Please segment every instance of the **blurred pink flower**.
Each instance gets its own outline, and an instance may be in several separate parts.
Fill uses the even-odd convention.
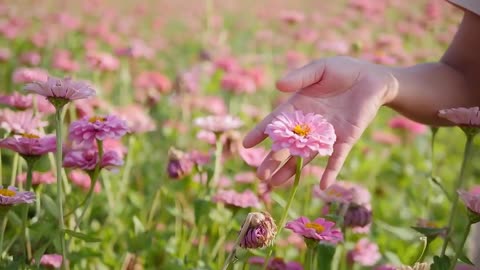
[[[240,70],[240,66],[236,59],[232,57],[228,56],[225,57],[214,59],[214,64],[216,68],[222,70],[226,72],[235,72]]]
[[[275,258],[271,258],[267,266],[266,270],[303,270],[303,268],[301,264],[296,262],[286,262],[281,258],[277,257]],[[248,261],[249,264],[262,266],[265,262],[265,258],[261,257],[257,257],[253,256],[255,257],[250,257]]]
[[[63,260],[63,259],[62,255],[56,254],[43,254],[40,260],[40,265],[41,265],[47,268],[57,269],[61,268]]]
[[[225,90],[233,92],[237,94],[246,93],[254,93],[256,90],[256,85],[254,80],[252,80],[249,76],[239,73],[235,73],[231,72],[229,73],[225,73],[222,78],[220,83],[222,88]]]
[[[372,135],[372,140],[376,142],[385,144],[390,145],[397,145],[401,143],[401,139],[397,136],[394,134],[382,131],[374,131]]]
[[[262,68],[256,67],[252,68],[244,69],[240,73],[250,78],[254,82],[256,87],[260,87],[264,85],[265,81],[266,81],[265,72]]]
[[[92,68],[96,68],[102,71],[114,71],[118,69],[120,65],[120,63],[118,59],[114,56],[108,53],[95,51],[89,51],[86,55],[86,59],[88,63]]]
[[[221,97],[215,96],[198,96],[191,100],[192,106],[200,109],[215,115],[224,115],[226,114],[228,110],[223,99]]]
[[[291,155],[296,156],[309,157],[316,153],[322,156],[332,155],[333,151],[333,145],[336,139],[334,128],[323,116],[311,113],[305,114],[301,111],[286,112],[279,115],[266,127],[265,134],[269,135],[273,142],[272,147],[272,151],[278,151],[282,149],[288,149]]]
[[[97,140],[103,141],[108,138],[113,139],[118,139],[125,135],[129,131],[126,122],[120,119],[114,115],[109,115],[105,117],[85,117],[79,120],[75,121],[70,124],[69,131],[69,139],[80,144],[91,145]]]
[[[41,60],[41,56],[39,53],[35,52],[25,52],[20,55],[20,59],[19,59],[21,63],[27,65],[32,66],[36,66],[40,64]]]
[[[289,69],[290,70],[301,67],[303,65],[307,62],[307,57],[301,52],[290,50],[286,52],[285,59],[286,65],[288,70]]]
[[[296,24],[301,23],[305,20],[305,15],[303,12],[292,10],[282,10],[284,11],[280,11],[280,15],[279,16],[281,21],[282,21],[288,24],[292,25]]]
[[[144,71],[137,76],[134,83],[135,87],[141,89],[153,89],[160,93],[165,93],[170,91],[172,86],[171,82],[170,81],[166,76],[159,72],[153,71]]]
[[[94,170],[98,162],[98,150],[94,148],[90,147],[86,148],[73,149],[67,150],[64,156],[63,166],[67,168],[79,168],[87,171]],[[102,158],[100,167],[108,169],[115,169],[115,168],[123,165],[123,161],[116,151],[105,150]]]
[[[241,147],[239,149],[239,154],[240,156],[249,166],[256,167],[260,166],[264,159],[266,157],[268,153],[266,149],[262,147],[247,148]]]
[[[95,91],[89,85],[84,82],[80,81],[75,81],[70,78],[66,78],[62,79],[53,77],[48,77],[48,80],[45,82],[34,82],[26,85],[25,90],[29,92],[35,93],[48,98],[51,98],[67,100],[74,100],[86,98],[90,97],[95,95]]]
[[[136,59],[138,58],[151,59],[155,54],[155,53],[154,49],[148,46],[147,45],[143,40],[136,39],[131,42],[131,43],[128,47],[124,47],[116,50],[116,54],[120,56],[124,56],[129,57]]]
[[[301,250],[303,250],[307,248],[303,237],[298,234],[290,234],[286,239],[284,238],[277,238],[276,242],[274,243],[280,247],[288,247],[293,246],[298,249]]]
[[[2,104],[10,106],[20,110],[24,110],[32,107],[33,103],[33,100],[31,95],[22,95],[17,92],[14,92],[10,95],[1,95],[0,98],[0,104]]]
[[[175,148],[171,147],[168,152],[168,157],[167,170],[168,176],[172,179],[181,179],[190,174],[193,169],[195,164],[190,158],[188,154]]]
[[[317,48],[322,51],[324,51],[328,53],[333,53],[341,55],[347,55],[350,51],[350,45],[347,41],[338,39],[339,40],[320,40],[317,44]]]
[[[306,238],[317,240],[323,242],[334,244],[343,241],[343,237],[342,232],[338,229],[334,227],[335,223],[322,218],[318,218],[312,222],[308,218],[304,217],[301,217],[297,219],[287,222],[284,228],[291,230],[296,233]]]
[[[479,107],[464,108],[460,107],[461,108],[456,108],[440,110],[438,116],[446,119],[455,124],[463,126],[473,126],[477,127],[480,126],[480,114]]]
[[[10,49],[8,48],[2,47],[4,48],[0,48],[0,62],[4,62],[8,61],[11,57],[12,55]]]
[[[103,146],[106,152],[107,151],[112,151],[116,153],[122,160],[128,152],[128,148],[124,146],[121,140],[120,139],[116,139],[108,138],[103,141]],[[99,148],[98,147],[98,145],[95,141],[95,147]]]
[[[32,175],[32,183],[33,185],[46,184],[52,184],[56,182],[56,180],[55,175],[51,172],[43,172],[45,173],[35,171]],[[25,183],[26,179],[26,173],[22,173],[22,174],[17,175],[17,182],[20,183]]]
[[[46,127],[48,124],[48,122],[42,120],[41,115],[34,115],[32,111],[29,110],[25,111],[13,111],[6,109],[0,111],[0,127],[4,129],[8,132],[18,135],[27,134],[40,135],[39,129]]]
[[[351,263],[356,263],[362,266],[366,267],[370,267],[376,264],[381,258],[381,254],[379,253],[379,249],[377,244],[371,242],[365,238],[361,238],[355,245],[354,249],[350,250],[347,254],[347,260]]]
[[[249,207],[258,208],[260,205],[258,198],[254,193],[249,190],[240,193],[233,190],[219,190],[212,198],[212,202],[222,203],[226,205],[234,206],[242,208],[247,208]]]
[[[78,70],[79,66],[79,64],[72,59],[70,51],[64,50],[58,50],[54,53],[52,66],[57,69],[66,72],[73,72]]]
[[[80,170],[73,170],[69,173],[68,177],[72,183],[76,186],[81,188],[82,189],[86,192],[90,189],[91,185],[91,181],[90,176],[86,173]],[[93,192],[97,193],[101,192],[101,187],[100,182],[96,181]]]
[[[34,192],[26,191],[18,191],[17,187],[9,186],[8,188],[4,188],[4,187],[0,185],[0,207],[9,207],[13,205],[22,204],[29,204],[35,202],[36,198],[36,196]]]
[[[479,215],[480,215],[480,193],[478,193],[470,191],[470,192],[462,190],[459,190],[458,193],[460,197],[468,209],[473,212]]]
[[[157,128],[155,122],[144,108],[135,104],[133,104],[117,109],[116,112],[119,118],[120,118],[127,122],[128,128],[134,133],[144,133],[153,131]]]
[[[352,201],[353,197],[353,190],[350,188],[345,187],[339,184],[335,183],[324,190],[318,189],[314,189],[314,194],[325,202],[328,203],[334,202],[343,203],[349,203]]]
[[[0,148],[4,148],[9,149],[18,153],[24,156],[40,156],[45,154],[56,150],[56,139],[55,135],[48,135],[40,137],[32,134],[23,134],[22,136],[16,135],[0,140]]]
[[[255,182],[256,178],[256,174],[253,172],[242,172],[235,174],[234,179],[234,180],[239,183],[247,184]]]
[[[424,125],[417,122],[411,120],[402,116],[397,116],[392,118],[389,122],[389,126],[394,129],[399,129],[404,130],[413,134],[423,134],[427,131],[427,127]]]
[[[429,0],[426,5],[425,8],[425,14],[427,15],[428,19],[434,21],[440,19],[442,16],[442,6],[440,1],[434,0]]]
[[[24,67],[15,69],[13,74],[12,77],[13,82],[18,83],[25,83],[42,82],[46,82],[48,78],[48,72],[42,69],[38,68],[26,68]]]
[[[236,129],[242,126],[243,122],[239,118],[229,115],[223,115],[219,116],[214,116],[200,117],[195,119],[194,122],[195,125],[207,131],[210,131],[216,133],[221,133],[230,130]]]
[[[201,130],[197,132],[196,137],[199,140],[207,143],[213,145],[215,145],[216,141],[216,137],[214,132],[203,130]]]

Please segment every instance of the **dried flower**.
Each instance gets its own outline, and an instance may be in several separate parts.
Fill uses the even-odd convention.
[[[249,214],[251,218],[249,223],[247,225],[248,227],[244,236],[240,242],[240,247],[244,248],[253,249],[262,248],[268,246],[272,244],[274,239],[277,232],[277,227],[271,215],[265,212],[254,212]],[[245,222],[242,226],[242,230],[245,225]]]

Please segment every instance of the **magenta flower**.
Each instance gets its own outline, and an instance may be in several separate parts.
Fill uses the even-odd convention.
[[[98,150],[94,148],[83,148],[67,151],[64,157],[63,166],[69,168],[79,168],[88,171],[94,170],[98,162]],[[101,161],[100,168],[112,169],[123,165],[123,161],[118,154],[114,151],[109,150],[105,150]]]
[[[389,126],[394,129],[399,129],[407,131],[413,134],[423,134],[427,131],[427,127],[424,125],[409,119],[402,116],[396,116],[389,121]]]
[[[479,107],[464,108],[460,107],[460,108],[445,109],[439,111],[438,116],[446,119],[455,124],[462,126],[469,126],[480,127],[480,114]]]
[[[18,191],[17,187],[10,186],[6,189],[1,186],[0,187],[0,207],[7,207],[19,204],[29,204],[34,202],[36,198],[35,194],[34,192],[26,191]]]
[[[43,173],[39,172],[33,172],[32,179],[32,183],[33,185],[46,184],[52,184],[56,182],[56,180],[55,175],[51,172],[47,172]],[[25,183],[27,174],[26,173],[22,173],[17,176],[17,182],[20,183]]]
[[[252,207],[257,208],[259,207],[260,203],[257,196],[252,192],[248,190],[240,193],[233,190],[219,190],[213,197],[211,201],[237,207],[244,208]]]
[[[24,134],[28,134],[39,135],[38,130],[48,125],[48,122],[41,120],[41,115],[34,115],[32,111],[20,111],[2,110],[0,116],[0,127],[4,129],[10,133],[19,135]]]
[[[80,170],[72,170],[69,174],[68,176],[71,181],[75,186],[79,187],[85,191],[86,192],[90,191],[91,183],[91,179],[89,175]],[[95,184],[93,191],[94,193],[98,193],[101,192],[101,186],[98,180]]]
[[[301,235],[306,238],[311,239],[317,240],[321,242],[335,244],[339,242],[343,241],[343,237],[342,233],[338,228],[334,228],[335,224],[334,222],[328,221],[322,218],[318,218],[312,222],[306,217],[301,217],[295,220],[287,222],[285,226],[286,229],[289,229],[296,233]]]
[[[19,68],[14,71],[12,78],[13,82],[18,83],[25,83],[42,82],[46,82],[48,78],[48,72],[42,69],[36,68]]]
[[[253,249],[262,248],[270,245],[273,243],[275,236],[277,232],[277,227],[271,215],[265,212],[255,212],[250,214],[252,216],[246,232],[240,242],[240,247],[249,249]],[[242,229],[246,225],[242,224]]]
[[[38,156],[43,155],[49,152],[52,152],[56,150],[56,139],[55,135],[48,135],[41,137],[31,134],[24,134],[20,136],[17,135],[0,140],[0,148],[4,148],[9,149],[18,153],[23,156]]]
[[[351,263],[356,263],[362,266],[366,267],[370,267],[374,265],[381,259],[381,255],[377,244],[370,242],[368,239],[364,238],[359,240],[356,244],[354,248],[347,253],[347,260]]]
[[[85,117],[79,120],[75,121],[70,125],[69,132],[69,137],[71,140],[80,144],[91,145],[97,140],[101,140],[102,141],[108,138],[114,139],[118,139],[125,135],[128,131],[127,123],[124,121],[113,115],[110,115],[105,117],[90,117],[92,118]]]
[[[57,254],[45,254],[41,257],[40,261],[40,265],[44,266],[48,268],[58,269],[62,266],[63,258],[61,255]]]
[[[265,132],[273,140],[272,150],[277,151],[284,149],[288,149],[293,156],[309,157],[317,153],[322,156],[332,155],[333,151],[333,147],[336,137],[333,126],[321,115],[311,113],[305,114],[301,111],[296,111],[289,113],[283,113],[277,116],[271,123],[267,125]]]
[[[239,119],[233,116],[227,115],[223,115],[219,116],[211,116],[203,117],[195,119],[194,123],[199,127],[205,130],[210,131],[215,133],[219,133],[238,128],[242,126],[243,122]]]
[[[35,93],[48,98],[52,102],[51,98],[63,99],[68,101],[73,100],[81,99],[90,97],[95,95],[95,91],[88,85],[84,82],[79,81],[75,81],[70,78],[66,78],[62,79],[53,77],[48,77],[48,80],[46,82],[42,82],[36,81],[25,86],[25,90],[29,92]]]

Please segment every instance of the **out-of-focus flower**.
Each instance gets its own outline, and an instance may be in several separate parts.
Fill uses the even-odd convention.
[[[169,158],[167,166],[167,172],[170,178],[175,179],[180,179],[191,173],[194,166],[194,163],[187,154],[175,148],[171,147],[169,150],[168,155]]]
[[[56,182],[56,180],[55,175],[51,172],[47,172],[43,173],[34,171],[32,175],[32,185],[48,184],[52,184]],[[20,183],[25,183],[27,176],[26,172],[21,174],[17,175],[17,182]]]
[[[172,86],[170,80],[166,76],[159,72],[153,71],[145,71],[138,75],[136,79],[134,84],[136,88],[143,89],[153,89],[160,93],[165,93],[170,91]]]
[[[320,189],[314,191],[315,195],[327,203],[335,202],[344,203],[349,203],[352,201],[353,197],[353,192],[351,188],[348,188],[343,186],[336,183],[324,190],[320,190]]]
[[[254,172],[239,172],[241,173],[237,173],[234,177],[234,180],[239,183],[247,184],[255,182],[256,176]]]
[[[358,241],[355,245],[354,249],[350,250],[347,254],[347,260],[351,263],[356,263],[362,266],[366,267],[370,267],[374,265],[381,259],[381,255],[377,244],[370,242],[368,239],[364,238]]]
[[[333,145],[336,139],[334,128],[323,116],[311,113],[305,114],[301,111],[296,111],[279,114],[271,123],[267,125],[265,132],[273,141],[272,148],[273,151],[278,151],[282,149],[288,149],[293,156],[309,157],[316,153],[322,156],[331,155],[333,152]]]
[[[19,204],[29,204],[34,202],[36,198],[35,194],[34,192],[26,191],[18,191],[17,187],[10,186],[6,189],[2,186],[0,186],[0,206],[3,207],[8,207]]]
[[[98,150],[94,148],[90,147],[88,148],[81,148],[67,151],[64,157],[63,166],[67,168],[79,168],[88,171],[94,170],[97,165],[98,161]],[[105,150],[100,164],[100,168],[113,169],[123,165],[123,161],[119,155],[114,151]]]
[[[89,175],[84,172],[80,170],[73,170],[69,173],[68,177],[74,185],[79,187],[85,191],[89,191],[91,186],[91,179]],[[98,193],[101,192],[101,186],[98,180],[95,184],[93,191],[94,193]]]
[[[4,62],[8,61],[11,57],[11,53],[10,49],[6,48],[0,48],[0,62]]]
[[[213,116],[201,117],[194,120],[195,125],[205,130],[210,131],[216,133],[221,133],[230,130],[239,128],[243,125],[242,121],[236,117],[228,115],[224,115],[220,116]]]
[[[397,267],[396,267],[392,265],[386,264],[382,264],[384,265],[380,265],[375,268],[375,270],[397,270]]]
[[[109,115],[105,117],[85,117],[72,123],[71,124],[69,130],[69,137],[71,140],[80,144],[91,145],[97,140],[103,141],[108,138],[113,139],[118,139],[125,135],[129,131],[126,122],[120,119],[114,115]]]
[[[268,153],[266,149],[261,147],[249,148],[240,147],[239,150],[239,154],[240,156],[249,166],[256,167],[260,166],[267,154]]]
[[[345,226],[350,227],[364,227],[371,223],[372,219],[372,212],[370,209],[365,206],[354,204],[350,204],[345,214],[344,221]]]
[[[89,51],[86,56],[86,59],[89,64],[92,68],[96,68],[102,71],[114,71],[118,69],[120,65],[119,61],[115,56],[108,53],[102,52],[93,51]]]
[[[269,213],[265,212],[254,212],[249,214],[251,217],[250,221],[247,225],[244,223],[241,228],[243,229],[243,226],[247,226],[246,232],[244,236],[239,243],[240,247],[248,249],[253,249],[262,248],[268,246],[272,244],[274,239],[277,232],[277,227],[273,219]]]
[[[285,60],[287,68],[288,69],[290,70],[301,67],[302,65],[306,63],[307,59],[306,61],[307,57],[302,53],[297,51],[295,51],[289,50],[291,51],[287,51],[285,56]]]
[[[127,122],[127,126],[131,132],[139,134],[153,131],[156,129],[156,125],[154,121],[150,116],[145,110],[144,108],[134,104],[120,108],[120,109],[116,110],[117,115],[122,119]]]
[[[72,59],[71,54],[69,51],[65,50],[59,50],[54,53],[53,59],[52,66],[57,69],[66,72],[73,72],[79,69],[79,64]]]
[[[18,83],[25,83],[42,82],[46,82],[48,78],[48,72],[42,69],[38,68],[27,68],[23,67],[21,68],[17,68],[14,72],[12,76],[12,78],[13,82]]]
[[[402,116],[396,116],[389,121],[389,126],[394,129],[399,129],[404,130],[413,134],[424,134],[427,130],[427,126],[411,120]]]
[[[46,127],[48,124],[48,122],[42,120],[40,115],[34,115],[32,111],[29,110],[25,111],[13,111],[7,109],[1,110],[0,121],[0,127],[6,130],[7,132],[18,135],[25,134],[39,135],[39,129]]]
[[[285,10],[280,12],[280,20],[288,24],[292,25],[300,23],[304,21],[305,19],[305,14],[299,11],[291,10]]]
[[[199,96],[190,101],[192,106],[200,109],[215,115],[225,115],[228,111],[224,101],[221,97],[213,96]]]
[[[230,56],[226,56],[224,57],[218,58],[214,60],[214,66],[218,69],[222,70],[226,72],[234,72],[240,70],[240,66],[237,60],[234,58]]]
[[[339,229],[334,227],[335,223],[322,218],[318,218],[312,222],[308,218],[304,217],[301,217],[295,220],[287,222],[285,226],[286,229],[289,229],[296,233],[301,235],[306,238],[321,241],[319,242],[335,244],[339,242],[343,241],[343,237],[342,233]]]
[[[290,234],[286,239],[278,238],[277,239],[274,243],[280,247],[289,247],[293,246],[298,249],[301,250],[303,250],[307,248],[303,237],[297,234]]]
[[[139,58],[149,59],[153,57],[155,53],[154,49],[148,46],[147,45],[144,41],[137,39],[132,41],[130,46],[121,48],[117,50],[116,49],[116,54],[120,56],[124,56],[134,58],[136,59]]]
[[[56,254],[43,254],[40,260],[40,265],[41,265],[49,269],[59,269],[62,265],[63,259],[62,255]]]
[[[196,135],[196,137],[197,139],[212,145],[215,145],[216,141],[216,138],[215,133],[211,132],[212,131],[200,130]]]
[[[468,209],[469,211],[469,215],[470,221],[471,223],[475,223],[480,222],[480,193],[472,192],[473,191],[468,192],[463,190],[459,190],[458,193],[460,197]]]
[[[240,73],[235,73],[231,72],[233,73],[226,73],[222,78],[220,83],[222,88],[229,91],[233,92],[237,94],[244,93],[254,93],[256,90],[256,85],[254,80],[253,80],[248,76],[244,74]]]
[[[297,262],[291,261],[293,262],[286,262],[281,258],[277,257],[275,258],[271,258],[268,264],[266,269],[269,270],[303,270],[303,268],[301,264]],[[250,257],[248,261],[249,264],[262,266],[264,264],[265,260],[264,258],[260,257]]]
[[[226,205],[244,208],[252,207],[257,208],[260,206],[260,203],[257,196],[252,192],[248,190],[240,193],[233,190],[219,190],[212,198],[212,202],[222,203]]]
[[[347,41],[339,39],[334,39],[332,40],[321,40],[317,43],[317,47],[319,50],[331,53],[334,53],[338,55],[347,55],[350,51],[351,46]]]
[[[430,264],[426,263],[420,263],[416,262],[413,266],[406,266],[404,265],[396,269],[401,270],[430,270]]]
[[[32,107],[33,103],[33,99],[31,95],[22,95],[16,92],[15,92],[10,95],[1,95],[0,98],[0,104],[2,104],[10,106],[20,110],[24,110]]]
[[[40,156],[45,154],[56,150],[56,139],[55,135],[48,135],[40,137],[36,135],[30,134],[23,134],[21,135],[16,135],[0,140],[0,148],[4,148],[9,149],[18,153],[23,156]]]
[[[20,62],[23,64],[31,66],[35,66],[39,65],[41,61],[41,57],[39,53],[35,52],[25,52],[20,55]]]
[[[460,108],[445,109],[439,111],[438,116],[446,119],[455,124],[462,126],[466,126],[479,127],[480,125],[480,112],[479,107],[464,108],[460,107]]]
[[[385,144],[390,145],[397,145],[401,143],[401,139],[397,136],[393,134],[381,131],[374,131],[372,135],[372,139],[376,142]]]
[[[95,90],[90,87],[89,85],[84,82],[79,81],[75,81],[70,78],[66,78],[62,79],[53,77],[48,77],[48,80],[45,82],[34,82],[26,85],[25,90],[45,97],[55,106],[60,104],[54,104],[60,101],[63,105],[68,101],[86,98],[90,97],[95,95]]]

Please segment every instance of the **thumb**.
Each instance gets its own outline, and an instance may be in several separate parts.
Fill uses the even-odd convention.
[[[325,60],[316,60],[307,65],[300,68],[292,71],[276,82],[276,86],[280,91],[285,92],[294,92],[307,87],[320,81],[324,75],[325,67]]]

